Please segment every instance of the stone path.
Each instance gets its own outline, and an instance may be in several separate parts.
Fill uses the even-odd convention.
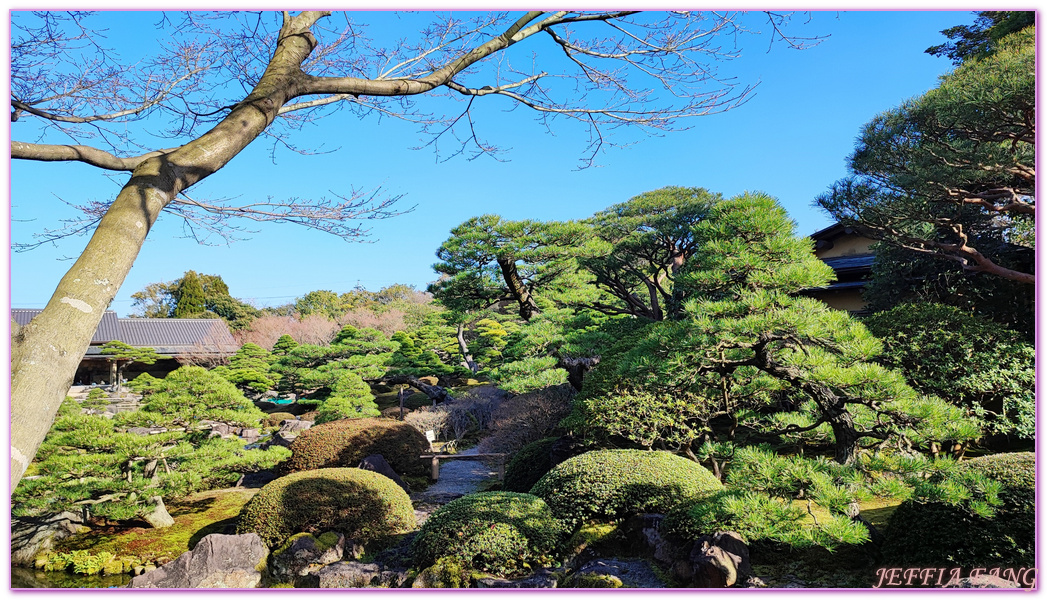
[[[497,477],[497,473],[488,466],[484,460],[460,460],[446,459],[441,461],[439,479],[422,492],[411,494],[411,498],[416,507],[415,511],[420,525],[433,510],[453,500],[478,490],[483,482]],[[459,455],[466,456],[479,454],[478,448],[474,447],[463,451]]]

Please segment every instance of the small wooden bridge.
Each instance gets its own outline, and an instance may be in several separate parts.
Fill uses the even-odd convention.
[[[477,460],[494,459],[499,482],[504,481],[505,469],[505,460],[506,454],[502,453],[466,454],[467,453],[455,454],[441,454],[427,454],[419,456],[422,459],[431,459],[431,480],[435,482],[439,480],[440,460]]]

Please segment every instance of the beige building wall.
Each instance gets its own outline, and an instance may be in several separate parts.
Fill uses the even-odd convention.
[[[815,250],[816,256],[821,259],[827,259],[850,255],[873,254],[871,247],[875,241],[865,237],[853,234],[847,234],[839,237],[833,240],[833,245],[831,248]]]
[[[860,290],[849,289],[851,290],[830,291],[814,292],[809,294],[811,297],[821,301],[831,308],[851,312],[859,312],[864,310],[866,306],[866,302],[862,298]]]

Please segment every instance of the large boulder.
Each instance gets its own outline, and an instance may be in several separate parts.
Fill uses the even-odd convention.
[[[237,535],[210,534],[201,539],[194,549],[184,553],[175,560],[163,566],[133,578],[129,587],[134,588],[256,588],[260,586],[269,553],[266,546],[256,533]]]
[[[32,566],[35,558],[40,553],[53,549],[54,542],[88,530],[83,524],[82,515],[67,511],[42,518],[13,518],[11,522],[11,556],[12,564]]]
[[[168,512],[161,496],[154,496],[150,498],[153,508],[147,513],[143,515],[144,520],[150,524],[153,528],[163,528],[172,526],[176,523],[173,518]]]
[[[372,563],[350,562],[339,562],[324,567],[315,573],[319,588],[350,588],[381,587],[396,588],[404,586],[408,577],[406,569],[384,569],[380,565]]]
[[[306,430],[312,427],[314,423],[313,421],[309,421],[296,419],[288,419],[280,422],[279,432],[297,432]]]
[[[600,558],[592,561],[581,567],[574,575],[575,581],[582,580],[602,579],[607,582],[617,580],[621,582],[621,587],[638,588],[662,588],[666,585],[646,561],[606,558]],[[603,586],[607,587],[619,587],[617,586]]]
[[[488,577],[479,578],[476,582],[477,588],[556,588],[558,580],[557,574],[553,571],[548,569],[541,569],[534,574],[528,577],[515,579],[507,579]]]
[[[279,580],[292,580],[298,577],[304,577],[326,566],[342,559],[346,541],[345,535],[335,532],[327,532],[317,537],[306,532],[292,536],[282,548],[274,552],[269,564],[270,574]]]
[[[381,454],[374,454],[366,457],[359,463],[358,468],[374,472],[386,476],[403,489],[406,493],[411,494],[410,486],[397,474]]]

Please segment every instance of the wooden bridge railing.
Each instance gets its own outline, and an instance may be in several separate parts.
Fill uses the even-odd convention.
[[[502,453],[488,453],[484,454],[471,454],[467,455],[457,454],[427,454],[419,456],[422,459],[431,459],[432,463],[431,476],[431,480],[435,482],[439,477],[439,461],[451,459],[464,460],[480,460],[490,458],[495,458],[498,478],[499,481],[504,481],[505,469],[505,460],[506,454]]]

